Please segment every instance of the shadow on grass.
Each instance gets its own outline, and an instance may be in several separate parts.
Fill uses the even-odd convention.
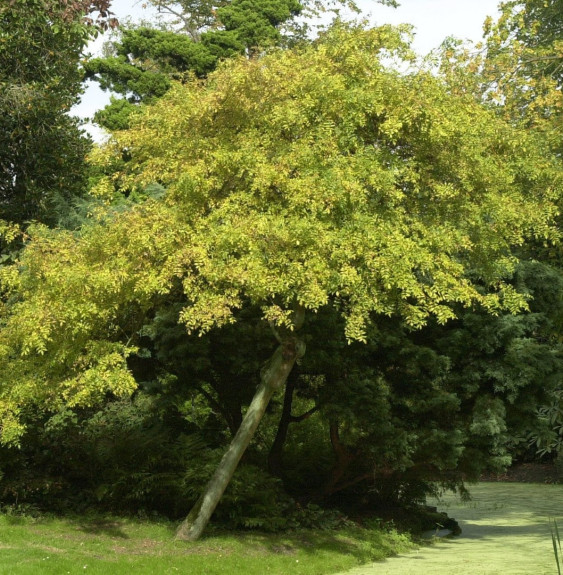
[[[169,535],[170,541],[173,541],[177,526],[174,522],[169,521],[133,518],[128,517],[95,515],[74,517],[69,519],[77,529],[85,534],[103,536],[125,540],[129,539],[133,540],[139,537],[138,533],[130,535],[128,531],[139,528],[148,530],[147,537],[150,537],[151,526],[157,526],[164,529]]]
[[[451,540],[462,539],[475,539],[484,540],[492,538],[496,539],[500,537],[522,537],[544,539],[549,533],[547,522],[532,523],[528,525],[490,525],[476,524],[466,521],[463,526],[461,536],[451,538]]]
[[[275,534],[252,532],[245,534],[229,532],[212,534],[202,537],[201,543],[213,544],[215,538],[220,539],[226,537],[235,539],[246,548],[254,548],[257,554],[294,555],[298,554],[313,555],[328,553],[342,554],[354,557],[359,564],[369,562],[396,554],[398,546],[400,551],[406,551],[411,546],[407,536],[389,532],[358,528],[350,528],[342,531],[301,531],[294,533],[283,533]]]
[[[3,520],[7,525],[14,526],[27,524],[29,522],[28,518],[22,516],[14,515],[4,515]]]
[[[77,529],[85,534],[94,535],[104,535],[112,538],[127,539],[131,538],[123,530],[121,522],[116,520],[104,519],[96,518],[98,519],[84,519],[76,521]]]

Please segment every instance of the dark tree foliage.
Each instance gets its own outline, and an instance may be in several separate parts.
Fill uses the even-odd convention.
[[[537,408],[557,390],[563,365],[563,349],[559,341],[552,337],[554,326],[561,318],[560,281],[554,281],[553,270],[544,264],[523,263],[514,278],[516,287],[534,296],[529,313],[490,316],[477,310],[461,313],[458,319],[444,326],[432,324],[418,332],[411,331],[394,318],[379,318],[370,334],[367,346],[351,345],[335,338],[303,359],[293,398],[299,403],[283,451],[281,474],[291,492],[307,492],[314,497],[324,497],[336,504],[365,501],[368,496],[375,503],[398,501],[404,503],[421,500],[438,485],[448,488],[463,488],[464,480],[477,480],[484,471],[500,471],[527,448],[527,435],[538,427]],[[308,327],[314,341],[324,333],[338,333],[339,329],[328,309]],[[303,420],[298,416],[314,405],[318,412]]]
[[[148,103],[161,96],[169,89],[172,80],[182,80],[194,76],[203,78],[216,67],[220,61],[235,55],[246,54],[251,55],[258,49],[282,44],[284,37],[279,27],[299,15],[304,7],[296,0],[262,0],[255,2],[244,0],[232,0],[215,7],[206,2],[183,2],[173,8],[167,3],[155,3],[174,10],[182,24],[179,30],[168,30],[144,27],[123,29],[119,41],[113,44],[113,55],[103,58],[95,58],[85,64],[86,78],[97,80],[102,88],[120,94],[122,98],[114,99],[107,107],[96,114],[95,119],[102,126],[110,130],[125,129],[128,125],[128,116],[139,102]]]
[[[559,159],[563,159],[563,151],[561,133],[563,105],[562,89],[563,81],[563,2],[559,0],[512,0],[501,3],[501,15],[497,23],[488,22],[486,29],[486,44],[487,50],[483,68],[485,72],[484,93],[491,94],[496,101],[498,110],[514,121],[523,122],[529,130],[538,133]],[[545,306],[546,298],[551,302],[561,301],[563,290],[563,252],[560,244],[554,245],[540,241],[528,244],[518,255],[532,266],[538,261],[542,262],[534,289],[530,291],[534,298],[533,306]],[[560,453],[563,445],[563,391],[560,383],[545,406],[539,407],[536,425],[531,427],[529,435],[530,443],[540,455]],[[562,316],[560,303],[559,309],[551,313],[551,326],[546,337],[561,341]],[[561,209],[563,198],[560,193],[558,218],[561,225]]]
[[[527,448],[529,431],[538,428],[536,409],[556,390],[563,367],[563,349],[553,334],[563,312],[558,294],[561,287],[551,268],[541,263],[523,263],[514,277],[514,285],[535,297],[529,313],[494,317],[476,310],[463,313],[444,327],[434,323],[415,333],[396,318],[379,318],[370,330],[367,344],[351,344],[333,335],[343,331],[334,309],[328,307],[305,324],[310,351],[299,363],[283,397],[276,398],[238,476],[217,511],[215,521],[233,527],[285,528],[314,521],[315,513],[309,510],[300,514],[288,494],[303,505],[312,502],[354,513],[385,505],[411,505],[441,487],[463,490],[465,481],[479,478],[482,472],[500,471]],[[133,400],[114,400],[97,410],[65,410],[53,415],[39,414],[19,454],[4,449],[0,498],[5,504],[17,500],[53,509],[66,500],[68,507],[95,506],[128,512],[143,510],[179,518],[191,506],[234,432],[257,384],[257,374],[271,346],[267,325],[259,321],[259,310],[248,307],[241,311],[237,323],[200,337],[188,335],[178,324],[179,302],[169,302],[144,321],[138,354],[128,361],[140,388]],[[265,473],[279,434],[283,434],[271,472],[282,479],[286,492]],[[288,407],[287,426],[283,429],[284,412]],[[332,521],[330,514],[321,520]]]
[[[101,28],[114,25],[107,0],[85,1],[13,0],[0,5],[0,218],[20,224],[33,219],[48,223],[55,223],[54,205],[62,200],[66,202],[83,191],[85,183],[85,156],[91,143],[81,130],[77,120],[68,115],[69,108],[79,100],[82,76],[79,65],[82,52],[89,38]]]

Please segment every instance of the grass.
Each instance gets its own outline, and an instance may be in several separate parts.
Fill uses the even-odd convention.
[[[0,575],[52,574],[59,575],[84,573],[149,575],[185,572],[191,575],[326,575],[350,571],[349,575],[427,575],[431,573],[453,573],[460,575],[556,575],[553,542],[560,553],[560,542],[555,531],[550,531],[550,518],[563,512],[563,487],[558,485],[503,483],[482,483],[472,487],[473,501],[463,502],[451,495],[433,503],[459,521],[464,533],[459,537],[443,540],[413,552],[414,545],[409,538],[394,531],[377,528],[349,528],[337,531],[300,531],[288,534],[230,533],[213,532],[196,543],[175,542],[173,538],[175,525],[113,518],[89,519],[33,518],[0,514]],[[384,560],[398,552],[401,556]]]
[[[352,527],[337,531],[301,531],[289,534],[217,533],[206,536],[196,543],[174,542],[174,525],[169,523],[154,523],[119,518],[87,519],[35,518],[5,515],[0,515],[0,575],[50,574],[59,575],[83,573],[100,574],[162,574],[183,572],[192,575],[265,575],[326,575],[414,548],[408,537],[393,530],[368,529]]]

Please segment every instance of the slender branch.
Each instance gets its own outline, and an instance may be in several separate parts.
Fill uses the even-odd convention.
[[[204,396],[214,410],[215,409],[223,417],[229,428],[232,436],[234,436],[237,430],[237,427],[230,417],[228,411],[222,407],[222,406],[209,392],[204,389],[203,384],[197,384],[196,389]]]
[[[332,495],[347,488],[352,486],[365,480],[373,478],[373,472],[367,472],[360,475],[342,484],[338,485],[334,485],[328,495]]]
[[[183,22],[183,26],[186,31],[191,38],[196,42],[200,40],[200,35],[197,31],[197,27],[194,31],[194,27],[190,25],[190,18],[175,10],[168,5],[161,2],[158,2],[157,6],[159,10],[177,17]]]
[[[532,58],[523,61],[522,64],[528,64],[536,62],[554,60],[559,60],[563,59],[563,55],[549,55],[551,56],[547,56]]]
[[[291,414],[294,388],[298,377],[298,374],[295,369],[289,374],[286,384],[282,412],[280,417],[277,431],[268,456],[268,467],[271,474],[277,477],[282,477],[282,467],[283,447],[285,443],[291,421]]]
[[[276,340],[279,344],[283,344],[283,341],[273,321],[269,321],[269,326]]]
[[[351,459],[351,455],[345,449],[340,440],[339,429],[339,423],[334,420],[330,422],[330,438],[333,449],[339,460]]]
[[[302,304],[297,303],[294,308],[293,315],[293,322],[295,330],[299,330],[302,326],[304,322],[305,316],[305,308]]]
[[[330,479],[325,487],[324,492],[328,494],[332,493],[334,487],[344,475],[350,464],[354,460],[354,456],[348,452],[340,441],[339,430],[339,422],[333,419],[330,423],[330,440],[336,460],[332,470]]]
[[[320,410],[319,406],[315,406],[306,412],[298,416],[291,415],[290,417],[290,421],[291,423],[295,422],[298,423],[303,421],[307,419],[316,412]]]

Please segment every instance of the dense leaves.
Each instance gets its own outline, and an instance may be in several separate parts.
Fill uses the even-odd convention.
[[[397,32],[386,28],[371,31],[336,29],[317,45],[295,52],[281,52],[256,61],[242,59],[222,68],[207,84],[176,85],[162,100],[145,111],[119,143],[133,154],[125,186],[144,185],[157,181],[169,187],[166,202],[151,202],[86,229],[81,235],[42,232],[24,253],[21,270],[4,270],[4,283],[16,302],[7,308],[2,337],[4,410],[14,418],[22,401],[86,402],[109,391],[124,393],[134,388],[122,359],[132,350],[120,334],[134,334],[132,318],[155,305],[155,297],[181,287],[187,299],[180,319],[190,329],[209,330],[234,319],[233,311],[248,301],[262,307],[264,319],[288,326],[295,301],[312,311],[334,304],[345,317],[347,338],[363,340],[371,314],[400,314],[411,326],[421,326],[431,314],[442,322],[454,315],[450,303],[478,304],[490,309],[519,309],[525,302],[502,278],[513,268],[509,249],[531,232],[549,237],[550,199],[555,192],[552,165],[533,139],[501,122],[468,99],[449,97],[440,80],[425,74],[403,76],[384,69],[375,56],[380,49],[404,50]],[[4,439],[15,438],[5,421]]]
[[[561,160],[561,134],[563,103],[561,88],[563,77],[563,31],[561,13],[563,6],[560,0],[537,1],[533,0],[503,2],[501,16],[495,25],[489,24],[487,31],[487,60],[484,68],[489,84],[497,83],[497,97],[503,101],[502,112],[513,120],[522,122],[534,131],[539,132]],[[538,426],[531,426],[530,441],[541,454],[560,451],[561,409],[561,386],[559,385],[548,403],[538,410]],[[522,256],[544,262],[549,268],[544,278],[551,286],[550,296],[546,297],[547,291],[537,294],[537,305],[544,305],[554,301],[561,301],[563,271],[561,246],[548,246],[536,244],[529,247]],[[553,322],[549,335],[552,339],[561,341],[561,314],[560,310],[552,314]],[[560,211],[562,204],[562,195],[559,199]]]
[[[164,94],[170,87],[172,80],[189,79],[193,73],[198,77],[204,77],[215,68],[219,62],[234,55],[250,54],[259,49],[281,44],[283,38],[280,26],[300,14],[303,6],[295,0],[248,2],[244,0],[234,0],[214,6],[206,2],[155,3],[159,9],[174,15],[180,24],[180,28],[164,29],[141,27],[124,29],[117,42],[113,42],[111,55],[101,58],[90,59],[85,66],[87,77],[97,80],[102,88],[123,95],[96,115],[96,122],[110,130],[122,129],[128,125],[128,115],[134,110],[134,104],[141,102],[148,103]]]
[[[179,258],[179,266],[199,271],[185,278],[185,290],[194,303],[184,317],[190,328],[207,328],[228,319],[243,295],[264,306],[266,318],[284,323],[284,308],[294,300],[313,310],[327,304],[333,296],[348,316],[348,335],[359,339],[370,313],[402,313],[412,325],[421,325],[430,313],[443,321],[452,316],[448,301],[477,302],[492,308],[502,305],[518,309],[518,298],[508,286],[501,294],[479,292],[464,271],[468,269],[486,285],[497,283],[511,267],[510,249],[535,227],[541,236],[550,236],[545,210],[537,211],[537,198],[547,209],[556,192],[549,178],[558,177],[546,158],[531,159],[521,146],[536,146],[525,134],[513,131],[467,99],[448,98],[439,81],[425,74],[402,77],[381,67],[373,55],[380,45],[398,49],[396,32],[384,29],[371,32],[334,32],[324,43],[296,54],[285,52],[255,62],[243,60],[223,69],[205,89],[196,84],[175,87],[170,94],[138,117],[137,128],[122,136],[120,144],[134,151],[131,168],[143,170],[131,180],[146,184],[157,179],[170,188],[169,196],[193,223],[195,234]]]
[[[563,35],[563,28],[561,17],[563,6],[561,0],[549,0],[545,1],[531,0],[514,0],[501,4],[502,14],[496,28],[501,35],[504,42],[511,40],[525,47],[525,52],[521,53],[520,67],[530,76],[534,76],[538,81],[541,76],[550,76],[560,87],[563,81],[563,55],[562,51]]]
[[[543,133],[543,137],[549,139],[554,149],[561,151],[560,144],[561,115],[563,108],[561,85],[563,65],[562,48],[563,40],[560,15],[562,7],[559,0],[516,0],[501,3],[501,16],[495,23],[490,17],[484,25],[485,37],[480,51],[453,45],[444,48],[442,64],[444,69],[454,70],[459,90],[462,86],[481,100],[491,103],[498,113],[513,122],[518,122]]]
[[[111,131],[128,128],[128,118],[139,102],[149,103],[164,94],[170,87],[172,80],[189,81],[193,75],[199,78],[207,76],[221,61],[236,55],[256,57],[268,49],[277,46],[289,47],[300,42],[307,42],[311,35],[310,24],[316,21],[326,21],[328,14],[344,6],[355,12],[359,10],[352,0],[303,0],[263,0],[251,2],[244,0],[224,0],[220,2],[210,2],[206,0],[154,0],[149,2],[168,18],[158,26],[130,26],[121,29],[118,37],[107,45],[104,57],[94,58],[85,63],[86,77],[97,81],[102,88],[120,96],[113,96],[110,104],[96,113],[95,120],[102,126]],[[395,1],[377,0],[381,4],[396,5]]]
[[[0,9],[0,218],[20,223],[35,219],[50,223],[56,222],[56,203],[67,202],[84,190],[86,176],[85,159],[90,143],[80,129],[77,121],[68,116],[69,109],[76,103],[81,92],[81,74],[79,70],[79,60],[89,38],[101,25],[114,23],[108,12],[107,2],[57,2],[49,0],[17,0],[3,3]],[[95,24],[92,18],[84,19],[90,10],[101,10],[99,23]]]
[[[223,63],[204,80],[168,78],[165,91],[126,120],[130,127],[95,154],[102,174],[94,189],[88,224],[73,232],[31,227],[29,242],[16,265],[0,268],[2,304],[0,311],[0,409],[2,442],[21,443],[37,412],[53,415],[92,410],[109,399],[131,395],[139,385],[169,396],[172,382],[184,431],[196,431],[214,448],[236,429],[255,386],[274,363],[263,363],[279,340],[282,359],[294,351],[282,346],[293,341],[294,317],[305,318],[299,337],[309,348],[290,387],[297,390],[300,411],[289,411],[288,423],[303,422],[302,442],[290,433],[281,472],[288,488],[297,493],[314,473],[291,459],[291,454],[315,453],[316,491],[328,498],[369,482],[383,497],[418,499],[436,478],[451,486],[485,468],[506,465],[511,440],[555,384],[561,360],[559,347],[551,341],[558,300],[532,278],[550,273],[540,266],[525,275],[515,256],[558,238],[555,220],[561,185],[561,168],[543,131],[527,130],[511,117],[509,122],[455,82],[459,75],[439,75],[407,68],[411,55],[401,29],[386,27],[369,30],[338,25],[311,45]],[[251,456],[261,466],[276,427],[270,424]],[[531,295],[545,295],[529,315],[523,314]],[[402,72],[384,66],[390,56],[403,61]],[[181,435],[178,430],[168,437],[173,445]],[[189,471],[201,479],[202,468]]]

